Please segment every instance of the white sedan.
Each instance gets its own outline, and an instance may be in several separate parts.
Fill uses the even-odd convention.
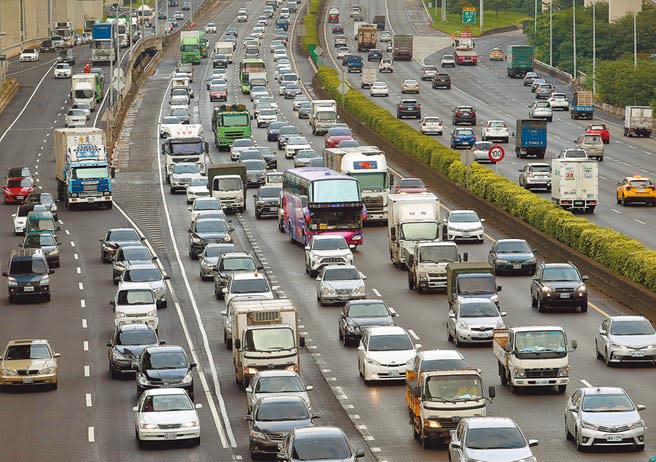
[[[135,422],[135,432],[140,446],[149,441],[191,440],[194,446],[200,445],[200,423],[197,411],[202,405],[193,403],[185,390],[178,388],[158,388],[144,391],[133,410]]]
[[[65,120],[66,128],[73,127],[86,127],[87,117],[85,111],[81,109],[70,109],[65,116]]]
[[[363,334],[358,349],[358,367],[359,373],[366,385],[375,380],[405,380],[406,371],[414,362],[417,350],[420,346],[414,345],[408,333],[404,328],[397,326],[377,326],[366,329]]]
[[[389,96],[389,91],[388,87],[386,83],[381,81],[376,82],[371,85],[370,89],[370,96]]]
[[[55,78],[71,78],[72,73],[72,69],[70,65],[67,63],[57,63],[55,67],[53,72]]]
[[[216,33],[217,31],[216,24],[212,22],[211,22],[207,24],[205,28],[205,32],[209,34],[210,33]]]
[[[496,140],[503,143],[507,143],[510,135],[506,122],[502,120],[489,120],[486,124],[481,131],[481,138],[483,141],[492,140]]]
[[[429,135],[443,135],[443,122],[439,117],[435,116],[427,116],[422,119],[420,127],[422,133]]]
[[[36,49],[28,48],[30,49],[25,49],[20,53],[19,57],[19,61],[22,62],[32,62],[39,61],[39,51]]]
[[[444,235],[447,240],[473,239],[482,244],[485,232],[483,225],[484,219],[479,218],[476,212],[472,210],[452,210],[445,222],[445,230]]]
[[[186,196],[187,204],[192,204],[195,199],[202,197],[209,197],[210,193],[208,187],[208,178],[204,176],[192,178],[186,190]]]
[[[569,101],[566,95],[562,93],[552,93],[552,94],[547,101],[548,101],[553,111],[557,109],[560,110],[569,111]]]
[[[489,158],[489,151],[493,144],[492,142],[488,141],[479,141],[475,142],[471,149],[474,156],[474,160],[480,163],[485,162],[492,162]]]

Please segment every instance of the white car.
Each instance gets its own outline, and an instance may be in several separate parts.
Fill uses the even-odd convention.
[[[36,49],[28,48],[30,49],[25,49],[20,53],[19,57],[19,61],[22,62],[34,62],[39,61],[39,51]]]
[[[70,109],[67,113],[65,117],[65,123],[67,128],[72,127],[86,127],[87,117],[85,111],[80,109]]]
[[[185,191],[192,179],[201,176],[198,164],[191,162],[181,162],[173,165],[172,172],[170,176],[170,193],[173,194],[180,190]]]
[[[382,58],[380,62],[379,63],[378,69],[380,73],[386,72],[393,73],[393,63],[392,59],[388,58]]]
[[[247,407],[249,414],[255,403],[261,398],[268,396],[297,396],[304,400],[308,407],[311,408],[310,399],[307,392],[314,388],[310,385],[306,386],[297,372],[282,370],[261,370],[254,375],[245,390],[247,399]]]
[[[236,298],[248,300],[253,300],[257,299],[264,300],[270,300],[274,299],[273,290],[278,290],[277,286],[272,287],[264,274],[258,272],[252,273],[236,273],[232,275],[226,288],[222,289],[225,301],[225,306],[228,307],[232,299]]]
[[[109,303],[112,305],[114,313],[114,322],[116,327],[126,324],[145,323],[151,328],[157,331],[158,327],[158,316],[156,300],[152,289],[149,283],[145,282],[143,283],[136,283],[127,288],[117,290],[114,299]]]
[[[476,141],[471,148],[475,160],[480,163],[485,162],[491,162],[489,158],[489,151],[493,144],[491,141]]]
[[[443,67],[455,67],[455,59],[453,55],[444,55],[441,59],[440,66]]]
[[[216,24],[212,22],[211,22],[207,24],[205,28],[205,31],[207,34],[212,33],[216,33],[217,31]]]
[[[237,22],[247,22],[248,18],[248,14],[245,12],[239,12],[237,16]]]
[[[149,262],[139,262],[131,264],[129,263],[125,265],[125,269],[121,276],[118,286],[118,291],[131,289],[134,287],[142,288],[142,283],[147,283],[151,288],[156,299],[156,305],[159,309],[167,306],[167,290],[165,281],[170,279],[170,276],[163,274],[155,263]]]
[[[569,101],[566,95],[562,93],[554,93],[547,99],[553,111],[557,109],[560,110],[569,111]]]
[[[275,108],[271,107],[269,108],[265,108],[260,110],[256,118],[258,128],[264,127],[268,127],[272,122],[278,121],[278,114]]]
[[[135,433],[140,446],[149,441],[191,440],[196,447],[200,444],[200,421],[197,412],[203,405],[193,403],[186,391],[180,388],[157,388],[145,390],[141,395],[133,411],[135,423]]]
[[[537,440],[527,440],[521,430],[512,419],[503,417],[468,417],[459,421],[455,429],[450,432],[451,438],[448,448],[448,459],[454,461],[501,461],[536,462],[537,458],[532,455],[531,447],[539,445]]]
[[[322,267],[319,274],[316,278],[316,291],[317,299],[322,306],[331,303],[344,303],[350,300],[362,299],[366,298],[366,290],[365,281],[367,277],[356,269],[352,264],[343,265],[331,264]]]
[[[428,135],[443,135],[443,122],[439,117],[435,116],[427,116],[422,119],[420,126],[421,132]]]
[[[502,143],[508,143],[510,134],[506,122],[502,120],[489,120],[481,130],[481,141],[495,140]]]
[[[210,193],[208,187],[208,178],[204,176],[200,176],[191,178],[190,182],[186,189],[186,198],[187,204],[191,204],[195,199],[203,197],[209,197]]]
[[[241,151],[244,151],[256,146],[257,145],[255,141],[249,138],[241,138],[235,140],[232,145],[230,149],[231,156],[231,160],[236,161],[240,159]]]
[[[312,277],[316,277],[318,271],[321,267],[326,265],[345,264],[349,265],[353,264],[353,255],[351,250],[343,236],[335,234],[321,234],[312,236],[309,243],[305,248],[305,271]]]
[[[72,69],[69,63],[57,63],[55,66],[53,73],[55,78],[65,78],[63,79],[71,78],[72,73]]]
[[[20,205],[17,210],[16,213],[12,214],[15,235],[21,235],[25,233],[25,229],[27,220],[27,216],[30,211],[32,211],[32,207],[27,205]]]
[[[88,103],[75,103],[71,105],[70,109],[78,109],[83,110],[85,114],[88,121],[89,120],[91,113],[91,109]]]
[[[484,219],[479,218],[476,212],[472,210],[452,210],[449,214],[444,223],[445,228],[443,233],[446,240],[471,239],[475,240],[481,243],[483,242],[485,233],[483,225]]]
[[[553,120],[553,114],[552,109],[548,101],[539,100],[532,103],[529,107],[529,118],[536,119],[545,119],[550,122]]]
[[[287,50],[283,48],[279,48],[273,51],[273,60],[277,62],[278,60],[283,59],[289,59],[289,57],[287,53]]]
[[[212,197],[201,197],[194,200],[191,207],[187,209],[192,212],[191,217],[191,221],[192,223],[197,220],[200,216],[212,213],[222,212],[223,211],[221,203],[219,199]]]
[[[456,346],[466,343],[479,343],[483,342],[488,343],[492,342],[494,329],[504,329],[505,327],[502,317],[506,316],[506,312],[500,312],[496,304],[488,298],[459,298],[448,313],[447,326],[447,336],[449,340],[454,342]]]
[[[336,57],[339,59],[341,59],[346,55],[350,54],[350,51],[348,47],[342,46],[337,49],[337,52]]]
[[[642,316],[611,316],[603,321],[595,338],[595,349],[597,358],[605,361],[606,365],[626,363],[637,363],[646,362],[653,363],[656,359],[656,333],[650,321]]]
[[[384,43],[387,42],[391,42],[393,37],[391,33],[387,31],[382,31],[379,36],[379,41]]]
[[[285,156],[288,160],[294,157],[298,151],[303,150],[308,150],[313,149],[306,137],[295,136],[289,138],[285,146]]]
[[[379,82],[374,82],[370,88],[370,96],[374,97],[375,96],[389,96],[389,89],[386,83],[381,81],[377,81]]]
[[[420,345],[414,345],[410,336],[406,330],[399,326],[373,326],[364,331],[357,351],[358,359],[358,372],[366,384],[376,380],[405,380],[407,369],[413,365],[417,351]]]
[[[254,26],[252,33],[249,35],[255,36],[259,39],[261,39],[263,37],[265,30],[266,29],[262,26],[256,26],[255,28]]]

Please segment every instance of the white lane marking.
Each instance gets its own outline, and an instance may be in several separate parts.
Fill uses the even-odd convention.
[[[83,351],[88,351],[89,349],[89,345],[88,341],[84,340],[86,341],[83,341]]]
[[[622,214],[622,212],[613,208],[610,209],[610,210],[618,214]]]
[[[58,223],[61,225],[63,225],[64,224],[62,220],[60,219],[58,219]]]
[[[77,274],[81,274],[81,269],[78,265],[78,267],[76,267],[76,270]]]
[[[86,301],[83,299],[81,299],[80,302],[81,308],[86,308]]]
[[[587,387],[593,387],[593,385],[586,380],[584,379],[580,379],[580,382],[583,384]]]
[[[74,247],[75,247],[75,245],[74,241],[70,241],[71,246]]]
[[[397,312],[396,312],[394,308],[390,307],[388,307],[389,312],[393,315],[399,316]]]
[[[66,235],[70,235],[70,231],[67,229],[65,229],[65,233]]]
[[[83,318],[81,321],[82,321],[82,327],[83,329],[87,329],[88,325],[87,327],[87,320]]]
[[[633,219],[637,222],[643,225],[647,225],[645,224],[647,223],[638,219]]]
[[[88,442],[92,443],[95,442],[95,430],[93,426],[89,426],[88,429]]]
[[[92,397],[90,393],[86,393],[85,395],[86,407],[92,407]]]
[[[381,295],[381,294],[377,289],[373,288],[372,290],[376,296],[380,297]]]
[[[90,377],[90,366],[88,365],[84,365],[84,377]]]
[[[79,255],[78,253],[74,253],[74,255],[73,255],[75,260],[78,260],[79,259]]]
[[[78,284],[79,290],[84,290],[84,286],[82,282],[79,282]]]
[[[409,329],[408,332],[415,340],[420,340],[420,337],[413,331],[415,330]]]

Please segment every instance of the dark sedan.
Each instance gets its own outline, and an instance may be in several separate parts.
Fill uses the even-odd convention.
[[[115,328],[111,339],[106,345],[108,348],[108,361],[109,371],[112,378],[118,378],[125,374],[133,374],[134,370],[131,363],[138,361],[144,349],[150,346],[158,346],[166,342],[158,339],[156,331],[144,323],[135,323],[133,324],[123,324]]]
[[[188,230],[189,236],[189,255],[192,259],[196,259],[203,250],[206,245],[210,243],[214,243],[233,242],[229,233],[233,230],[228,225],[225,220],[217,218],[201,218],[193,222],[193,227]]]
[[[281,126],[282,127],[288,125],[288,122],[281,121],[279,122],[272,122],[269,126],[267,132],[267,141],[277,141]]]
[[[137,396],[141,396],[144,390],[159,388],[167,388],[171,387],[184,389],[192,400],[194,396],[193,377],[192,370],[197,364],[187,360],[187,356],[183,348],[179,346],[152,346],[144,349],[141,355],[136,374]]]
[[[354,345],[358,343],[362,335],[363,329],[373,326],[386,326],[395,325],[394,318],[398,314],[389,309],[383,300],[368,300],[350,300],[345,306],[339,318],[338,325],[339,339],[343,342],[344,346]]]
[[[103,263],[107,263],[111,262],[118,248],[122,246],[133,245],[141,245],[145,238],[139,235],[139,234],[134,228],[115,228],[107,231],[104,238],[100,239],[101,257]]]
[[[535,255],[536,249],[532,249],[525,240],[519,239],[500,239],[495,242],[489,252],[488,261],[494,268],[496,273],[506,272],[527,273],[532,276],[535,273],[537,264]]]
[[[277,217],[279,202],[279,195],[282,189],[282,186],[261,186],[258,190],[257,194],[253,194],[255,206],[255,215],[257,219],[268,216],[269,217]]]

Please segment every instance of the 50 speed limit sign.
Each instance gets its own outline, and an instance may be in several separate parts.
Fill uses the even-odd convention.
[[[490,148],[488,152],[488,156],[490,160],[493,163],[497,163],[504,159],[505,153],[505,152],[502,146],[497,144],[493,144]]]

